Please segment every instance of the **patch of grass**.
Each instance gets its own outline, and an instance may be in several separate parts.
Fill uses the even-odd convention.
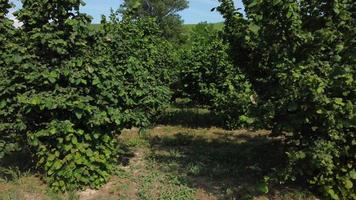
[[[33,175],[20,176],[16,181],[12,181],[4,183],[0,183],[0,199],[3,200],[78,200],[79,198],[76,192],[69,192],[65,194],[51,192],[49,188],[37,177]]]
[[[159,199],[166,200],[164,199],[185,200],[194,200],[194,190],[186,185],[179,177],[175,176],[166,175],[157,171],[155,171],[143,177],[138,193],[141,200],[152,200]]]
[[[127,158],[130,162],[125,166],[118,165],[111,180],[99,190],[92,190],[81,192],[71,192],[64,194],[52,193],[49,189],[33,171],[27,171],[20,167],[15,169],[15,165],[7,165],[9,179],[2,178],[0,182],[0,200],[26,200],[30,199],[47,200],[141,200],[185,200],[196,199],[200,200],[235,199],[241,200],[248,199],[263,200],[267,199],[274,200],[312,200],[316,199],[311,193],[299,187],[288,185],[271,185],[268,194],[261,194],[256,187],[263,177],[279,170],[284,165],[285,157],[281,140],[269,137],[269,131],[260,131],[254,132],[247,130],[228,131],[218,128],[189,128],[185,126],[164,126],[160,125],[150,130],[144,135],[140,134],[138,129],[124,130],[119,139],[121,143],[120,147],[123,151],[122,158]]]
[[[215,128],[211,129],[190,129],[186,128],[176,129],[167,127],[163,128],[159,127],[159,129],[153,129],[150,139],[151,147],[151,154],[148,158],[154,167],[155,166],[163,173],[174,175],[187,180],[189,188],[202,188],[206,193],[211,194],[219,199],[248,199],[257,198],[278,199],[278,194],[273,197],[266,195],[261,195],[256,188],[257,184],[262,180],[264,176],[274,173],[284,166],[286,157],[283,151],[283,146],[280,140],[270,138],[268,131],[251,132],[247,130],[231,131],[227,131]],[[311,195],[301,190],[294,190],[289,196],[294,197],[290,199],[299,199],[292,196],[302,196],[306,199]],[[271,188],[271,195],[280,189]],[[171,132],[166,132],[166,130],[171,130]]]
[[[139,129],[134,128],[132,129],[124,129],[119,137],[119,143],[123,146],[132,150],[145,147],[149,145],[148,141],[145,139],[145,135],[140,133]]]

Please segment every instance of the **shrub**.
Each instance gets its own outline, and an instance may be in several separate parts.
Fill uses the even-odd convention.
[[[96,66],[97,60],[90,57],[86,52],[90,50],[88,26],[90,20],[88,16],[79,13],[80,1],[62,1],[42,2],[27,0],[23,2],[23,8],[15,15],[25,24],[20,28],[23,32],[22,43],[26,46],[24,54],[32,59],[19,58],[23,62],[14,73],[9,88],[19,85],[23,85],[24,89],[14,91],[16,102],[19,106],[16,110],[16,119],[23,127],[16,132],[22,135],[33,153],[38,167],[45,171],[46,179],[52,188],[56,190],[71,190],[85,186],[98,187],[108,179],[110,171],[115,160],[115,133],[120,131],[122,124],[117,120],[119,111],[117,103],[108,97],[110,93],[114,93],[118,89],[100,87],[94,80],[95,76],[106,69]],[[112,76],[106,79],[111,82],[115,82],[116,78]]]
[[[22,8],[16,14],[17,18],[23,22],[23,26],[19,30],[22,47],[10,62],[1,70],[1,88],[1,106],[5,105],[7,109],[1,111],[1,116],[13,116],[10,122],[2,120],[0,126],[4,133],[11,133],[20,139],[22,147],[29,148],[34,155],[38,168],[44,170],[49,185],[55,190],[72,190],[87,187],[97,188],[107,181],[115,163],[118,146],[116,136],[124,127],[145,126],[150,123],[150,119],[168,99],[168,88],[162,84],[163,78],[160,69],[156,69],[160,58],[157,50],[159,44],[149,26],[155,27],[153,23],[139,21],[135,22],[120,22],[102,30],[108,37],[89,31],[90,18],[86,15],[79,12],[81,1],[64,0],[46,1],[24,0]],[[5,142],[11,141],[5,137]]]
[[[169,67],[175,59],[166,51],[172,48],[169,43],[159,37],[160,32],[154,19],[146,18],[134,20],[127,18],[121,22],[116,15],[112,13],[110,22],[103,21],[102,25],[102,29],[97,40],[97,48],[94,52],[94,57],[100,57],[102,66],[111,66],[117,71],[116,78],[121,81],[116,82],[116,87],[120,88],[120,94],[116,99],[122,106],[126,116],[122,119],[126,127],[133,127],[131,126],[142,127],[149,126],[152,120],[162,109],[163,107],[167,105],[170,98],[169,82]]]
[[[15,111],[18,107],[18,105],[14,104],[15,98],[14,91],[23,88],[24,86],[19,84],[15,86],[11,86],[13,77],[12,76],[13,71],[17,69],[19,62],[20,64],[19,48],[14,39],[17,34],[15,29],[13,26],[13,21],[7,18],[8,11],[12,6],[10,5],[8,0],[0,0],[0,71],[0,159],[14,151],[19,151],[21,148],[20,140],[22,138],[17,134],[16,130],[21,128],[21,124],[16,122],[16,115]]]
[[[355,138],[355,116],[354,112],[355,102],[355,59],[353,55],[355,51],[355,16],[351,14],[354,4],[350,1],[285,1],[273,0],[245,1],[247,19],[234,10],[232,1],[221,0],[222,4],[219,9],[224,15],[226,19],[226,32],[233,49],[232,54],[235,65],[244,72],[251,82],[258,95],[260,106],[269,105],[270,110],[266,112],[264,116],[269,116],[274,133],[286,136],[289,147],[288,152],[290,166],[287,177],[304,179],[310,184],[317,187],[326,196],[333,199],[350,199],[355,198],[354,142]]]
[[[183,93],[192,100],[194,104],[208,106],[216,113],[222,115],[225,119],[227,128],[235,128],[250,120],[246,115],[251,105],[250,98],[253,93],[249,84],[245,77],[239,70],[234,68],[232,62],[228,54],[229,49],[227,44],[223,39],[218,31],[214,30],[213,26],[205,23],[200,23],[192,31],[188,45],[183,53],[182,60],[182,65],[180,73],[180,80]]]
[[[221,58],[221,55],[225,55],[226,46],[224,46],[222,40],[218,37],[218,32],[214,30],[212,26],[205,23],[197,25],[193,30],[190,36],[189,43],[182,52],[180,76],[180,83],[184,94],[193,101],[194,104],[203,105],[211,105],[212,97],[209,91],[211,84],[217,85],[221,79],[226,78],[227,71],[231,69],[231,65],[229,65],[228,60]]]

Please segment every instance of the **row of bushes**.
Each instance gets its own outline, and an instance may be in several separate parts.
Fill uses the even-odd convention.
[[[354,169],[355,135],[355,118],[354,109],[356,100],[355,73],[355,25],[354,4],[351,0],[337,1],[290,1],[268,0],[245,1],[246,16],[235,10],[232,0],[221,0],[221,5],[218,9],[226,19],[224,32],[218,31],[206,24],[200,24],[194,29],[185,45],[179,46],[160,39],[158,27],[152,19],[131,19],[128,15],[121,21],[114,13],[93,30],[90,24],[90,17],[79,12],[80,0],[57,0],[49,1],[23,0],[23,7],[15,15],[24,25],[16,30],[5,16],[11,7],[8,0],[0,0],[0,75],[0,158],[14,151],[27,150],[31,152],[39,169],[43,169],[50,185],[57,190],[70,190],[86,187],[99,187],[108,179],[115,162],[118,147],[116,136],[124,128],[147,126],[169,100],[172,92],[175,97],[189,97],[195,104],[208,106],[213,111],[224,117],[225,125],[229,128],[248,126],[271,129],[276,136],[285,136],[288,147],[289,166],[283,174],[286,180],[301,180],[315,186],[328,197],[335,199],[355,199],[355,187],[356,173]]]
[[[238,69],[233,67],[233,62],[228,53],[229,47],[228,43],[224,40],[222,31],[214,28],[213,25],[206,23],[200,23],[193,28],[185,44],[178,53],[179,57],[179,63],[175,64],[177,69],[175,74],[176,78],[172,92],[179,97],[188,98],[194,106],[201,106],[208,107],[216,115],[222,117],[224,122],[222,125],[230,129],[237,128],[251,124],[253,120],[248,113],[254,105],[250,97],[254,95],[250,84],[243,73]]]
[[[81,0],[56,0],[50,1],[22,0],[23,7],[14,14],[23,24],[20,28],[15,29],[6,15],[11,7],[8,0],[0,0],[0,7],[0,159],[15,151],[25,150],[31,153],[38,168],[44,171],[46,180],[54,190],[72,190],[87,187],[97,188],[107,181],[116,161],[118,146],[116,137],[123,128],[148,126],[151,120],[170,98],[170,93],[167,81],[169,59],[166,55],[165,48],[169,49],[170,45],[160,39],[158,27],[152,20],[146,19],[130,20],[129,16],[122,22],[114,13],[107,22],[105,19],[95,32],[92,28],[90,17],[80,12]]]
[[[285,136],[288,149],[289,165],[284,174],[286,179],[304,181],[312,185],[327,197],[333,199],[356,199],[355,143],[356,123],[355,113],[356,91],[355,75],[356,65],[356,44],[355,4],[352,0],[336,1],[314,1],[248,0],[244,1],[245,9],[245,15],[236,10],[232,0],[220,0],[221,4],[218,8],[225,18],[225,36],[230,44],[234,66],[244,74],[257,95],[257,107],[260,119],[264,119],[267,126],[272,128],[275,135]]]

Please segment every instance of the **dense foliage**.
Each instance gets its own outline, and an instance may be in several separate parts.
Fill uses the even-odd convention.
[[[1,139],[6,141],[5,152],[2,145],[1,154],[8,153],[9,148],[16,150],[10,142],[13,135],[18,146],[30,149],[39,168],[45,171],[47,182],[56,190],[72,190],[88,186],[95,188],[107,181],[116,159],[116,151],[118,147],[116,136],[122,128],[135,126],[139,127],[148,126],[150,119],[169,98],[168,88],[161,82],[165,80],[163,70],[154,70],[164,64],[158,53],[157,30],[152,22],[139,21],[131,23],[113,21],[104,25],[104,29],[98,34],[89,31],[90,17],[79,12],[81,1],[49,1],[23,0],[23,7],[15,15],[24,24],[19,30],[18,43],[22,45],[18,53],[7,57],[6,62],[1,68]],[[7,56],[6,51],[1,51],[2,55]]]
[[[183,27],[183,21],[178,13],[179,12],[187,8],[188,8],[188,0],[125,0],[121,7],[120,11],[124,16],[128,16],[136,18],[140,18],[151,17],[155,18],[157,24],[158,24],[161,31],[161,35],[166,39],[176,42],[182,42],[183,37],[182,36],[184,30]]]
[[[229,57],[228,52],[228,44],[223,40],[222,35],[218,30],[215,30],[213,26],[206,23],[200,23],[191,32],[189,40],[187,41],[188,45],[183,50],[181,59],[180,78],[180,86],[184,97],[189,98],[194,105],[208,106],[218,114],[225,118],[225,125],[229,128],[236,128],[250,120],[246,115],[251,105],[250,97],[253,93],[249,84],[244,75],[237,69],[233,67],[232,61]]]
[[[355,60],[355,16],[351,13],[355,5],[353,1],[288,1],[272,0],[244,1],[247,19],[234,9],[232,1],[222,0],[219,9],[226,19],[226,32],[232,47],[232,55],[235,65],[247,75],[258,95],[258,103],[260,107],[268,108],[264,114],[269,119],[275,134],[283,135],[287,138],[290,169],[286,176],[293,180],[297,178],[301,180],[305,179],[308,183],[318,187],[327,196],[333,199],[354,199],[356,174],[354,165],[355,155],[355,115],[354,111],[356,99],[355,74],[356,65]]]
[[[285,139],[289,163],[282,175],[285,180],[300,181],[312,185],[329,199],[356,199],[355,143],[356,123],[355,113],[356,91],[355,75],[356,65],[356,38],[355,3],[351,0],[296,0],[292,1],[272,0],[244,0],[245,15],[236,10],[232,0],[220,0],[221,4],[218,8],[226,20],[224,33],[207,24],[199,24],[189,34],[185,42],[181,43],[182,21],[177,13],[188,6],[187,0],[126,0],[119,11],[112,14],[109,19],[104,18],[95,30],[91,29],[91,17],[80,12],[82,0],[54,0],[50,1],[22,0],[22,8],[14,14],[24,24],[16,29],[7,15],[11,6],[8,0],[0,0],[0,159],[13,152],[23,150],[31,153],[38,168],[44,172],[46,181],[56,190],[72,190],[86,187],[97,188],[107,181],[117,160],[117,136],[123,128],[148,127],[168,102],[171,95],[188,98],[196,105],[208,107],[211,111],[223,117],[227,128],[246,126],[271,129],[274,135]]]
[[[166,41],[161,39],[159,28],[153,19],[148,18],[144,18],[136,20],[131,19],[127,19],[120,21],[117,16],[113,14],[109,23],[105,20],[101,23],[102,28],[99,32],[96,45],[93,56],[101,59],[100,63],[104,66],[112,66],[117,72],[115,85],[109,86],[115,88],[120,88],[119,96],[115,97],[116,101],[120,102],[122,109],[125,114],[121,120],[126,127],[145,127],[151,124],[151,118],[155,116],[168,101],[170,97],[169,84],[169,67],[173,61],[168,51],[171,47]],[[102,77],[100,81],[105,83],[106,78]]]
[[[16,34],[15,29],[12,25],[13,21],[7,18],[8,11],[11,7],[8,0],[1,0],[0,3],[0,69],[0,159],[4,157],[6,153],[7,154],[21,149],[21,145],[19,144],[20,138],[17,133],[16,129],[20,127],[16,127],[16,114],[14,110],[18,107],[13,104],[15,99],[14,91],[20,86],[15,86],[10,89],[6,87],[11,85],[11,80],[7,79],[7,77],[11,76],[13,70],[17,67],[19,62],[18,47],[15,42],[14,38]]]
[[[202,23],[194,27],[188,40],[188,46],[187,44],[180,54],[182,54],[181,59],[180,80],[181,87],[184,95],[192,100],[194,104],[201,105],[211,105],[212,95],[209,91],[213,84],[218,85],[226,76],[228,70],[231,70],[232,66],[229,62],[229,60],[226,53],[225,55],[226,46],[223,46],[223,43],[219,36],[217,30],[216,32],[210,24]]]

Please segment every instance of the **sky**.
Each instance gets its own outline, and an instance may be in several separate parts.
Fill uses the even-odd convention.
[[[189,8],[179,13],[183,17],[184,23],[189,24],[195,24],[204,21],[211,23],[217,22],[221,22],[224,20],[221,16],[217,11],[213,12],[209,11],[213,8],[219,5],[218,0],[189,0]],[[93,23],[99,23],[101,19],[101,15],[108,15],[111,8],[117,9],[122,2],[122,0],[84,0],[86,6],[82,8],[82,12],[85,12],[93,17]],[[241,0],[234,0],[236,8],[242,8]],[[20,5],[19,0],[12,0],[18,8]]]

